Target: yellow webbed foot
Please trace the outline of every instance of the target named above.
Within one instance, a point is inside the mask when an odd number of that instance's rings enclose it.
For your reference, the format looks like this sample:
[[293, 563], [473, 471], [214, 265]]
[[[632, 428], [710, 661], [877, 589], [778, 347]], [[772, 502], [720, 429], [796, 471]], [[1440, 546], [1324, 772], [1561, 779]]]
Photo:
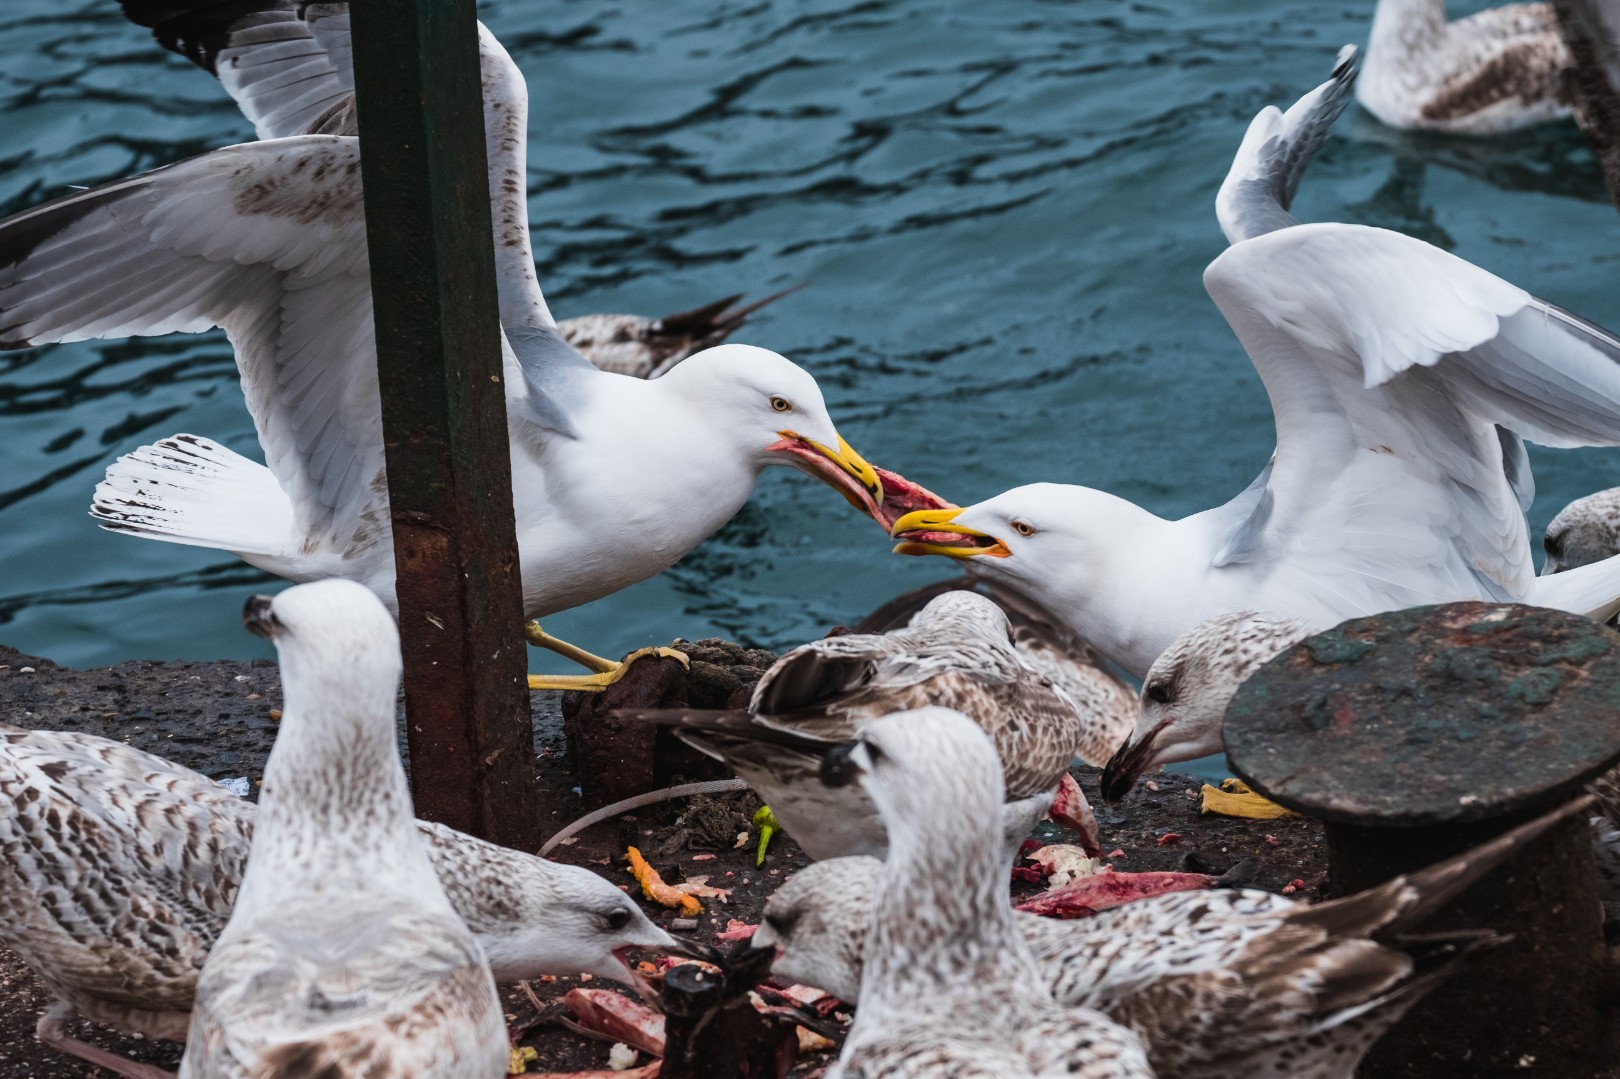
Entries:
[[1218, 814], [1232, 817], [1263, 820], [1292, 818], [1300, 815], [1252, 791], [1246, 784], [1235, 778], [1227, 778], [1219, 788], [1205, 783], [1201, 789], [1202, 798], [1201, 812]]
[[634, 662], [643, 657], [651, 656], [674, 659], [684, 666], [689, 666], [689, 659], [685, 654], [675, 649], [664, 647], [642, 649], [632, 653], [619, 663], [611, 663], [608, 669], [592, 675], [528, 675], [528, 687], [531, 691], [546, 690], [573, 690], [587, 692], [600, 692], [620, 680]]

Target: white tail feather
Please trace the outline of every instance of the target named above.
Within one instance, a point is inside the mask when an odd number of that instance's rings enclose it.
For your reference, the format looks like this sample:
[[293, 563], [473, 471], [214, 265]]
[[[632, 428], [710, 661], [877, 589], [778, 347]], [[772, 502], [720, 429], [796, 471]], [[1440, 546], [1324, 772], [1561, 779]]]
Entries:
[[1620, 554], [1595, 563], [1536, 578], [1525, 600], [1529, 604], [1557, 609], [1586, 616], [1599, 621], [1607, 621], [1620, 612]]
[[221, 549], [239, 554], [278, 555], [284, 553], [293, 531], [293, 506], [268, 468], [206, 438], [181, 433], [140, 448], [113, 461], [95, 492], [90, 515], [105, 528], [170, 542]]

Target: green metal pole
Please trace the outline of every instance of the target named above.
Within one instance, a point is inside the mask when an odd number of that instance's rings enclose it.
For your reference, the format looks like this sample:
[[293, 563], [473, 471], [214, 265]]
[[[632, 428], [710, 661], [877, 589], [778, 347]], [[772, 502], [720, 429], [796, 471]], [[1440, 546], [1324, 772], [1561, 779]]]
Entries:
[[413, 795], [419, 815], [512, 847], [536, 848], [540, 830], [510, 475], [474, 0], [354, 0], [351, 6], [358, 113], [400, 622], [405, 668], [404, 685]]

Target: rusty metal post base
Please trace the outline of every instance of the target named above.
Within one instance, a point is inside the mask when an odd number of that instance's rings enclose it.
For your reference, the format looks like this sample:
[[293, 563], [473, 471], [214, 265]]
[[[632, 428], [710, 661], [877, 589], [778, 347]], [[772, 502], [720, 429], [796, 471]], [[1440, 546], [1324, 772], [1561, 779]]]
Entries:
[[[1457, 603], [1353, 620], [1304, 641], [1268, 662], [1233, 696], [1222, 732], [1234, 771], [1267, 797], [1326, 824], [1331, 891], [1349, 894], [1470, 848], [1571, 799], [1620, 757], [1620, 637], [1598, 623], [1561, 612], [1507, 604]], [[1416, 930], [1492, 929], [1513, 941], [1470, 962], [1466, 969], [1417, 1004], [1370, 1052], [1359, 1074], [1365, 1079], [1593, 1079], [1613, 1068], [1613, 1014], [1601, 994], [1606, 962], [1592, 840], [1584, 819], [1559, 823], [1530, 849], [1490, 874]]]
[[564, 730], [581, 789], [581, 807], [590, 810], [679, 781], [729, 778], [732, 774], [724, 765], [688, 747], [668, 729], [617, 715], [620, 709], [685, 708], [714, 709], [746, 707], [752, 688], [775, 657], [767, 652], [716, 640], [677, 642], [674, 646], [691, 657], [688, 669], [671, 659], [647, 655], [633, 663], [623, 678], [598, 693], [568, 692], [563, 695]]
[[[1599, 1000], [1603, 918], [1587, 822], [1579, 817], [1557, 825], [1531, 848], [1497, 869], [1423, 924], [1422, 932], [1487, 927], [1512, 935], [1510, 942], [1473, 960], [1462, 973], [1425, 996], [1367, 1055], [1358, 1074], [1363, 1079], [1482, 1079], [1499, 1076], [1584, 1079], [1604, 1074], [1615, 1059], [1611, 1015]], [[1331, 895], [1351, 894], [1483, 843], [1539, 814], [1529, 812], [1488, 821], [1434, 828], [1393, 829], [1329, 823], [1325, 829]]]
[[797, 1035], [792, 1024], [756, 1010], [747, 991], [769, 972], [768, 963], [774, 953], [760, 952], [766, 957], [750, 971], [733, 970], [724, 975], [692, 963], [673, 967], [666, 973], [659, 1003], [665, 1014], [665, 1053], [659, 1074], [660, 1079], [781, 1079], [791, 1069], [797, 1052]]

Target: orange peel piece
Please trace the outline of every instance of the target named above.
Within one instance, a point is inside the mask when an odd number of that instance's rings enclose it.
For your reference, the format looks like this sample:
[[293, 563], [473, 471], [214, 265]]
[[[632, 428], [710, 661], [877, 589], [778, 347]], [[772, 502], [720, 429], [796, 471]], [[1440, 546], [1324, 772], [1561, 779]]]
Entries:
[[628, 846], [627, 856], [632, 874], [638, 882], [645, 897], [664, 906], [679, 909], [684, 916], [693, 917], [702, 913], [703, 907], [697, 899], [665, 883], [656, 869], [650, 866], [635, 846]]

